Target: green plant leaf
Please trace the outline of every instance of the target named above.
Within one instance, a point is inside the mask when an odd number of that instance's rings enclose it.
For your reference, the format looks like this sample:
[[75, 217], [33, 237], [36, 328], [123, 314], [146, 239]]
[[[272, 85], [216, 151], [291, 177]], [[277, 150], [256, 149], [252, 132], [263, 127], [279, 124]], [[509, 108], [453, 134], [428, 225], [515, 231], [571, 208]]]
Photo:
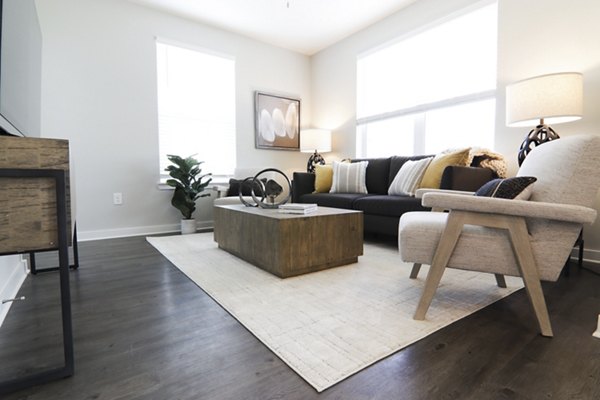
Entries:
[[179, 187], [175, 189], [171, 203], [172, 205], [180, 211], [184, 218], [184, 219], [188, 219], [192, 218], [192, 215], [195, 210], [195, 201], [191, 199], [187, 195], [184, 190]]
[[166, 181], [167, 185], [175, 188], [171, 202], [173, 206], [177, 208], [186, 219], [192, 218], [192, 215], [196, 208], [195, 201], [200, 197], [206, 197], [211, 194], [201, 194], [212, 180], [212, 177], [203, 182], [204, 179], [213, 174], [209, 174], [200, 175], [202, 171], [200, 166], [203, 162], [195, 159], [193, 155], [185, 158], [175, 155], [167, 155], [167, 157], [172, 164], [164, 169], [168, 172], [171, 178]]
[[179, 181], [172, 179], [170, 179], [166, 181], [166, 184], [172, 187], [179, 187], [183, 189], [184, 187]]

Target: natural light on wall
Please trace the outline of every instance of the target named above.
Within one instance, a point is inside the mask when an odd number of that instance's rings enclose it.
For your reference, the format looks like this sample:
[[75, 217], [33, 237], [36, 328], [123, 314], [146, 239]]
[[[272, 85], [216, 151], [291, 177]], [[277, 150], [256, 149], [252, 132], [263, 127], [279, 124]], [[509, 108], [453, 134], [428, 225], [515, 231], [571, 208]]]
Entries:
[[364, 157], [434, 153], [449, 148], [472, 146], [492, 148], [494, 141], [497, 39], [497, 6], [495, 2], [473, 10], [439, 24], [430, 29], [408, 36], [388, 46], [368, 53], [359, 57], [357, 63], [357, 156]]
[[195, 159], [206, 162], [202, 165], [203, 173], [210, 172], [214, 175], [231, 175], [235, 166], [235, 73], [235, 63], [234, 59], [163, 42], [157, 40], [157, 61], [160, 171], [162, 179], [166, 177], [164, 170], [169, 163], [166, 154], [174, 154], [186, 157], [195, 154]]

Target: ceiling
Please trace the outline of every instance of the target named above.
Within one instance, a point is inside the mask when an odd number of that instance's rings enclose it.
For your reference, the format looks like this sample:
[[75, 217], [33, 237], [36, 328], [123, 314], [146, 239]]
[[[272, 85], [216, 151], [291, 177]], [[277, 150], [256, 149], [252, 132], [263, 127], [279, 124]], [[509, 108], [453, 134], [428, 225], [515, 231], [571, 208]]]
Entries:
[[130, 0], [130, 1], [240, 34], [267, 43], [292, 50], [307, 55], [311, 55], [360, 30], [409, 5], [418, 0], [244, 0]]

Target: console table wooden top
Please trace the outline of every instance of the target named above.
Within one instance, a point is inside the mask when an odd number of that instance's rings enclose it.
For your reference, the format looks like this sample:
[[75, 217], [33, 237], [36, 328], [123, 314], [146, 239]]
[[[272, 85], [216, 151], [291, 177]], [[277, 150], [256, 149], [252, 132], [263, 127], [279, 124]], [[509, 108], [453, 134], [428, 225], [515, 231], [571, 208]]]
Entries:
[[254, 265], [279, 277], [284, 278], [357, 262], [359, 256], [363, 254], [363, 215], [361, 211], [348, 210], [324, 207], [318, 207], [317, 211], [306, 215], [281, 213], [276, 209], [263, 209], [238, 205], [214, 206], [214, 238], [220, 248]]

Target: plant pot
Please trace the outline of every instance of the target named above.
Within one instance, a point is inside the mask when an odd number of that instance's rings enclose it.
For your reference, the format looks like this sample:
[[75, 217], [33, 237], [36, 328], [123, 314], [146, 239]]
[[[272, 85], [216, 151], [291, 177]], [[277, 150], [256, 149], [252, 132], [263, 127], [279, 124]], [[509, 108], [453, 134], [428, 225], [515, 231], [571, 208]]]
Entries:
[[182, 219], [181, 222], [181, 233], [184, 234], [191, 234], [196, 233], [196, 223], [195, 219]]

